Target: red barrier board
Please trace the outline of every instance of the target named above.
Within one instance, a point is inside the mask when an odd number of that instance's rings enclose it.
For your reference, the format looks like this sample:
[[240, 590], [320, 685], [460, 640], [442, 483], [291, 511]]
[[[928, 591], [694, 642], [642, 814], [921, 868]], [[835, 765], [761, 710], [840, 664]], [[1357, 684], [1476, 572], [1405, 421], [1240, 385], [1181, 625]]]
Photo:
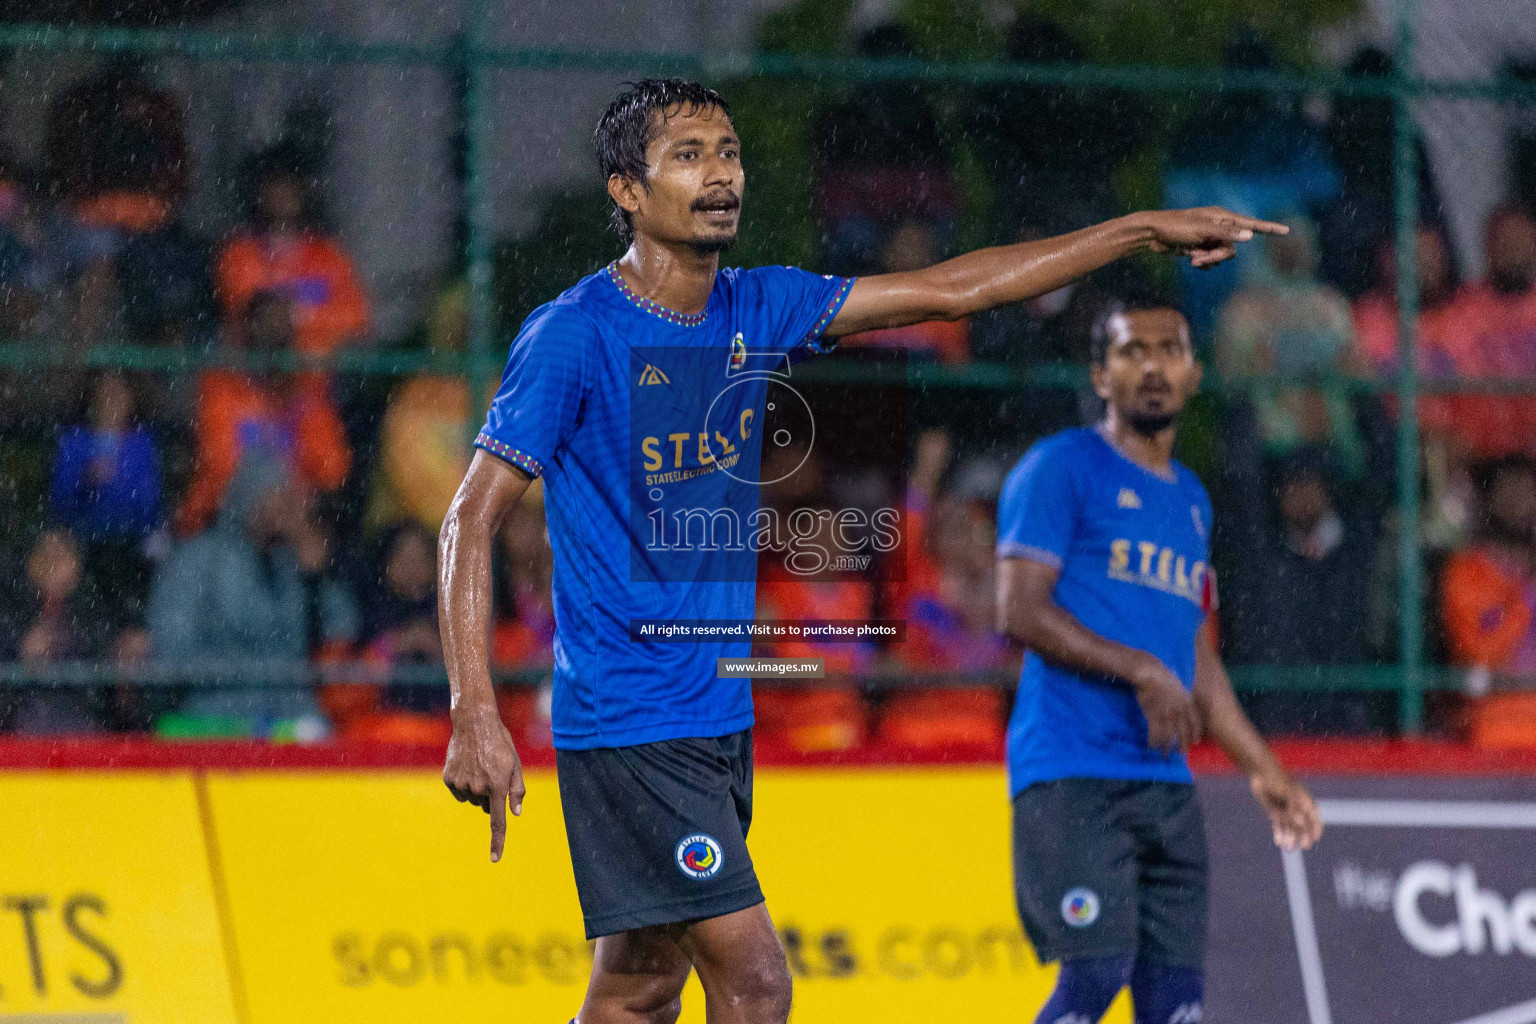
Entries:
[[[92, 738], [72, 739], [0, 738], [0, 769], [222, 769], [226, 770], [343, 769], [358, 770], [441, 767], [444, 752], [436, 747], [333, 743], [305, 745], [239, 741], [165, 741], [143, 738]], [[1298, 774], [1455, 776], [1536, 775], [1536, 749], [1483, 749], [1463, 744], [1422, 740], [1278, 740], [1272, 745], [1287, 767]], [[870, 746], [832, 753], [804, 753], [760, 743], [757, 752], [759, 766], [839, 768], [1001, 764], [1003, 750], [969, 748], [932, 752]], [[1191, 765], [1201, 775], [1230, 774], [1234, 767], [1217, 748], [1205, 743], [1191, 751]], [[553, 753], [545, 748], [523, 751], [524, 764], [536, 768], [553, 766]]]

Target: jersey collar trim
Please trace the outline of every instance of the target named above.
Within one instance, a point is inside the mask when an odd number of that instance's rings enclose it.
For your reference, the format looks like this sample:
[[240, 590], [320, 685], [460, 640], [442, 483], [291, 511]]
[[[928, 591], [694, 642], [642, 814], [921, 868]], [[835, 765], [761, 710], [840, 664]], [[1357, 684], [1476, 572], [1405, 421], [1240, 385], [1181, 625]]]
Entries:
[[605, 267], [603, 273], [617, 288], [623, 296], [640, 309], [676, 326], [687, 327], [699, 327], [706, 321], [708, 314], [708, 307], [700, 314], [685, 314], [674, 311], [638, 294], [627, 284], [619, 271], [616, 260]]
[[1148, 476], [1165, 484], [1177, 485], [1181, 479], [1176, 465], [1166, 475], [1139, 462], [1133, 458], [1112, 439], [1101, 424], [1096, 424], [1091, 428], [1094, 435], [1101, 441], [1118, 457]]

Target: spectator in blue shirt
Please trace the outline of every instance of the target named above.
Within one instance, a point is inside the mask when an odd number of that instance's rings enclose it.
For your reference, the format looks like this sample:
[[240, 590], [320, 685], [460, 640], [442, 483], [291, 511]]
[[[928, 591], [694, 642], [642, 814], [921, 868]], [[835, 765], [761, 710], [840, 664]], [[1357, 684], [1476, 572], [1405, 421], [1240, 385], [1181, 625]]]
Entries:
[[160, 524], [162, 491], [159, 454], [155, 440], [144, 426], [136, 422], [134, 393], [122, 374], [107, 371], [96, 378], [91, 394], [87, 422], [67, 429], [60, 439], [53, 470], [50, 492], [50, 509], [56, 521], [86, 541], [140, 542]]

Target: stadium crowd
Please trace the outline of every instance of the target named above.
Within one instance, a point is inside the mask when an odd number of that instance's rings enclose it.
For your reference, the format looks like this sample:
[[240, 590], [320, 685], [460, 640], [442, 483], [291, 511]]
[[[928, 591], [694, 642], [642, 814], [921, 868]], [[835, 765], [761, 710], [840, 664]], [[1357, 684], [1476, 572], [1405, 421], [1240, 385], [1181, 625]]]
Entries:
[[[81, 80], [54, 103], [45, 153], [0, 165], [0, 328], [7, 339], [47, 339], [50, 365], [6, 369], [0, 406], [0, 472], [11, 490], [0, 563], [0, 660], [32, 674], [63, 663], [98, 661], [106, 667], [94, 686], [13, 685], [0, 703], [0, 729], [29, 735], [107, 731], [446, 741], [446, 687], [420, 684], [441, 661], [435, 601], [435, 536], [466, 465], [477, 401], [461, 378], [421, 372], [388, 379], [264, 367], [261, 359], [371, 345], [369, 297], [345, 241], [329, 231], [317, 198], [322, 170], [305, 147], [283, 143], [255, 153], [240, 184], [245, 217], [218, 240], [187, 229], [181, 213], [192, 171], [180, 100], [128, 66], [112, 65]], [[1161, 184], [1166, 205], [1220, 204], [1289, 222], [1293, 231], [1212, 272], [1182, 272], [1177, 284], [1203, 356], [1228, 384], [1261, 377], [1204, 408], [1187, 454], [1216, 497], [1222, 647], [1236, 664], [1351, 665], [1392, 662], [1397, 645], [1394, 402], [1374, 386], [1396, 375], [1397, 319], [1390, 179], [1391, 101], [1341, 99], [1322, 123], [1274, 99], [1242, 93], [1198, 110], [1168, 146]], [[1003, 471], [1036, 436], [1096, 414], [1090, 391], [1037, 385], [967, 420], [925, 408], [883, 458], [852, 466], [825, 446], [764, 500], [782, 508], [902, 505], [912, 540], [902, 568], [806, 577], [765, 567], [758, 591], [763, 618], [902, 618], [907, 642], [889, 645], [775, 643], [760, 653], [826, 658], [828, 686], [760, 690], [759, 731], [802, 749], [999, 743], [1015, 651], [994, 631], [994, 506]], [[1536, 676], [1536, 395], [1435, 393], [1421, 400], [1425, 551], [1432, 571], [1430, 656], [1504, 677]], [[814, 197], [826, 270], [855, 273], [920, 267], [952, 252], [967, 194], [936, 103], [922, 84], [863, 85], [813, 119]], [[1118, 213], [1112, 172], [1138, 145], [1136, 99], [1012, 85], [977, 89], [968, 125], [1000, 203], [998, 241], [1044, 236]], [[1536, 218], [1514, 198], [1488, 221], [1484, 280], [1460, 280], [1427, 182], [1417, 243], [1420, 370], [1429, 378], [1536, 378]], [[851, 359], [893, 350], [935, 363], [1084, 364], [1089, 327], [1106, 297], [1139, 281], [1134, 265], [969, 322], [924, 324], [847, 339]], [[497, 668], [536, 682], [552, 665], [551, 559], [536, 488], [501, 531], [492, 648]], [[1270, 730], [1374, 731], [1391, 727], [1386, 697], [1256, 698], [1253, 715]], [[319, 667], [302, 686], [136, 686], [113, 681], [162, 665]], [[245, 369], [214, 364], [192, 374], [83, 369], [86, 352], [113, 343], [252, 356]], [[463, 350], [467, 316], [461, 275], [431, 299], [420, 332], [433, 351]], [[1083, 57], [1065, 32], [1024, 19], [1010, 37], [1013, 59], [1063, 63]], [[547, 720], [535, 688], [510, 686], [503, 706], [521, 744], [548, 745]], [[1265, 69], [1275, 56], [1247, 34], [1227, 48], [1230, 66]], [[862, 39], [867, 56], [908, 54], [902, 30], [883, 26]], [[1385, 75], [1390, 59], [1367, 50], [1350, 73]], [[930, 685], [936, 677], [991, 671], [992, 680]]]

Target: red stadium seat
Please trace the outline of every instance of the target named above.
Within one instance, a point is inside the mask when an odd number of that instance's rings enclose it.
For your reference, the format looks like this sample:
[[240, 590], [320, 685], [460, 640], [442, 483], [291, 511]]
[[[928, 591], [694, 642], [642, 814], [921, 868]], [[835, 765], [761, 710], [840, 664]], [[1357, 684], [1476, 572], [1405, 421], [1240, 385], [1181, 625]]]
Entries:
[[398, 746], [429, 746], [446, 748], [452, 732], [451, 724], [447, 716], [404, 712], [369, 712], [358, 716], [349, 722], [339, 737], [345, 741]]
[[1003, 744], [1004, 732], [1002, 694], [991, 688], [968, 687], [964, 688], [922, 690], [896, 693], [882, 706], [877, 733], [878, 742], [883, 746], [919, 751], [955, 748], [995, 748]]
[[799, 753], [822, 753], [851, 750], [866, 743], [868, 735], [868, 711], [860, 695], [850, 688], [817, 688], [800, 690], [780, 689], [758, 689], [754, 694], [757, 735], [768, 742], [781, 744]]
[[1490, 696], [1475, 701], [1470, 712], [1470, 734], [1473, 745], [1486, 749], [1536, 748], [1536, 693], [1510, 693]]
[[551, 727], [547, 707], [540, 704], [541, 691], [526, 687], [498, 689], [497, 698], [498, 710], [519, 751], [552, 749]]

